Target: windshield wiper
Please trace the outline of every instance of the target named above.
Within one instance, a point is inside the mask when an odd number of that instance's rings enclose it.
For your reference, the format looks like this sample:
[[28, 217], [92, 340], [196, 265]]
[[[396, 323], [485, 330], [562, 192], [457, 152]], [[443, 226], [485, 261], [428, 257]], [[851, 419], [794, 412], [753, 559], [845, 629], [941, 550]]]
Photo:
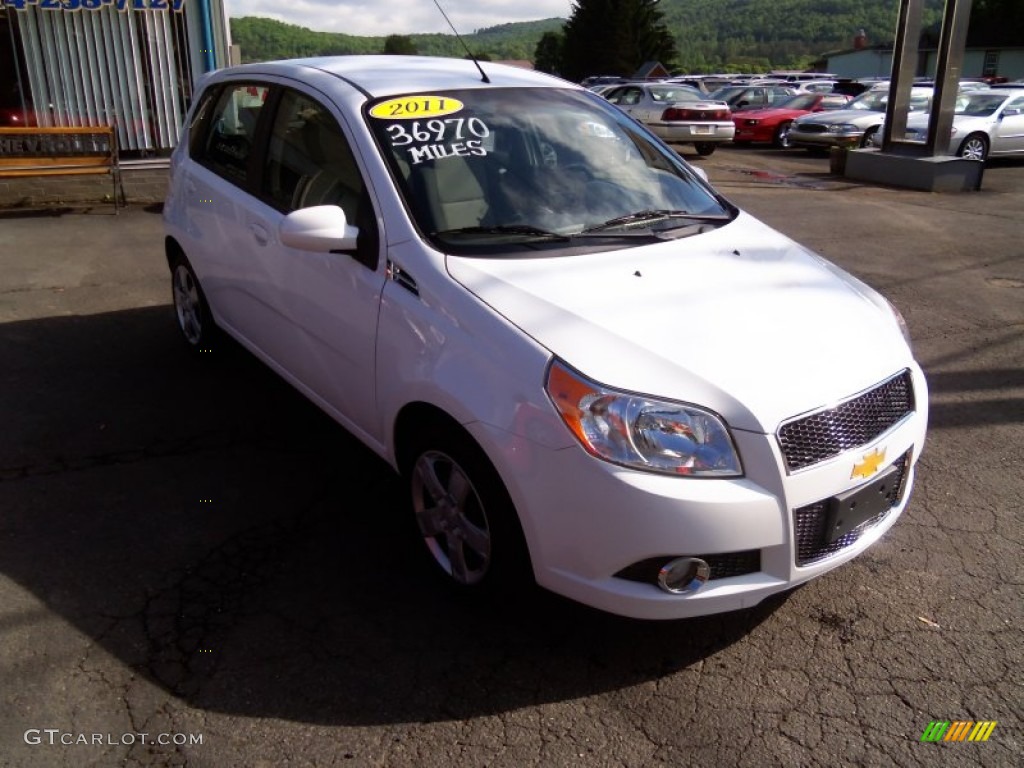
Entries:
[[730, 215], [716, 214], [697, 214], [682, 210], [660, 209], [653, 209], [640, 211], [610, 219], [600, 224], [583, 230], [580, 234], [584, 234], [636, 224], [647, 223], [669, 219], [681, 219], [690, 222], [706, 223], [715, 222], [725, 222], [731, 220]]
[[446, 237], [456, 235], [517, 235], [548, 240], [567, 241], [571, 239], [568, 235], [558, 233], [527, 225], [516, 224], [518, 225], [498, 225], [465, 227], [440, 231], [432, 234], [438, 237]]

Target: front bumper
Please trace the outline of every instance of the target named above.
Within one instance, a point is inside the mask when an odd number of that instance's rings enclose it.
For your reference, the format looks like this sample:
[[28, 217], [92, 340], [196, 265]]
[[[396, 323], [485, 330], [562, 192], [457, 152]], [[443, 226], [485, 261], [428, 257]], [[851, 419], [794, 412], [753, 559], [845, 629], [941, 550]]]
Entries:
[[820, 133], [814, 133], [802, 131], [794, 124], [790, 128], [788, 135], [789, 140], [793, 145], [814, 148], [847, 147], [858, 146], [864, 134], [864, 131], [837, 133], [824, 132]]
[[[821, 575], [865, 551], [893, 525], [907, 505], [914, 478], [913, 468], [924, 441], [928, 398], [922, 375], [914, 374], [918, 409], [875, 439], [810, 467], [787, 473], [776, 436], [733, 430], [746, 476], [733, 480], [684, 478], [629, 470], [594, 458], [578, 447], [550, 451], [520, 443], [506, 446], [517, 462], [513, 478], [503, 473], [520, 515], [530, 549], [535, 577], [541, 586], [580, 602], [615, 614], [646, 619], [674, 619], [741, 609]], [[833, 543], [824, 540], [822, 504], [849, 490], [866, 486], [906, 456], [900, 492], [893, 505]], [[686, 595], [668, 594], [656, 585], [651, 565], [684, 556], [701, 557], [713, 565], [711, 579], [700, 591]], [[886, 459], [870, 477], [851, 477], [852, 469], [875, 451], [885, 452]], [[477, 437], [485, 443], [508, 438], [502, 432], [477, 424]]]

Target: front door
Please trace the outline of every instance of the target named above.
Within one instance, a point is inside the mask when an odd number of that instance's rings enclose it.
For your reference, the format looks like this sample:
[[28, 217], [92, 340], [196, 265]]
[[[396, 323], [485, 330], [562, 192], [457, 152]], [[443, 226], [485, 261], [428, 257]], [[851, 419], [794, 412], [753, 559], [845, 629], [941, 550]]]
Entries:
[[[267, 241], [260, 253], [263, 267], [258, 273], [274, 297], [274, 308], [289, 331], [285, 344], [274, 352], [275, 360], [295, 383], [344, 425], [363, 436], [379, 442], [375, 397], [375, 350], [379, 303], [385, 280], [385, 268], [379, 256], [380, 239], [369, 190], [341, 124], [326, 105], [312, 96], [294, 89], [284, 89], [269, 129], [258, 195], [262, 204], [252, 211], [249, 225]], [[360, 228], [358, 247], [355, 253], [325, 253], [298, 250], [281, 245], [278, 233], [282, 219], [293, 210], [320, 205], [339, 205], [350, 223]]]

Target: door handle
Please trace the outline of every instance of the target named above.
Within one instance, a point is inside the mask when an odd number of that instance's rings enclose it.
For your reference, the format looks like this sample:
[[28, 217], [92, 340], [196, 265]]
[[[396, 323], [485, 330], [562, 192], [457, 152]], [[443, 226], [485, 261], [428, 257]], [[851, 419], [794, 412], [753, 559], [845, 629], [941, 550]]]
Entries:
[[258, 223], [253, 223], [249, 226], [255, 240], [261, 245], [266, 245], [269, 241], [269, 233], [265, 227]]

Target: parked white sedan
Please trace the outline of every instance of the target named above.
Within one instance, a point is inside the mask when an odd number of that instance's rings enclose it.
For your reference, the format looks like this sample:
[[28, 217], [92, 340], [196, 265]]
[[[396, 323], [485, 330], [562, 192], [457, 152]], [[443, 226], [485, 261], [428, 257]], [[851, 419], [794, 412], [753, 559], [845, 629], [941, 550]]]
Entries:
[[666, 83], [632, 83], [618, 86], [603, 93], [606, 99], [649, 127], [658, 136], [668, 143], [692, 143], [699, 155], [706, 156], [712, 154], [720, 143], [731, 141], [735, 133], [731, 109], [726, 102], [711, 98], [697, 89], [683, 85]]
[[874, 290], [730, 204], [651, 132], [593, 93], [559, 79], [496, 64], [434, 58], [349, 56], [248, 65], [216, 71], [201, 83], [171, 165], [164, 240], [178, 326], [192, 350], [212, 349], [226, 332], [392, 465], [408, 483], [410, 527], [422, 541], [426, 564], [456, 590], [489, 593], [530, 581], [592, 606], [627, 616], [665, 619], [740, 609], [820, 575], [866, 550], [896, 522], [908, 501], [926, 430], [927, 388], [897, 311]]

